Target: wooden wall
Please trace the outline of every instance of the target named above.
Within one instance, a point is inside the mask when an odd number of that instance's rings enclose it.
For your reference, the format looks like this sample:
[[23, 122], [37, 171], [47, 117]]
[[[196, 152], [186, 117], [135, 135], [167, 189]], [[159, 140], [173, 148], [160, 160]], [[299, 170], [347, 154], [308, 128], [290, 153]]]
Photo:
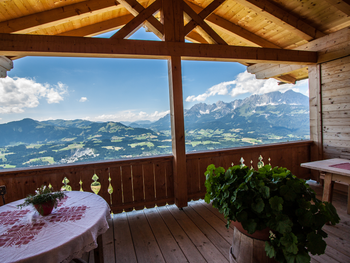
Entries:
[[320, 65], [322, 104], [322, 115], [323, 149], [323, 159], [332, 158], [341, 158], [350, 159], [350, 56], [348, 56], [343, 58], [324, 63]]

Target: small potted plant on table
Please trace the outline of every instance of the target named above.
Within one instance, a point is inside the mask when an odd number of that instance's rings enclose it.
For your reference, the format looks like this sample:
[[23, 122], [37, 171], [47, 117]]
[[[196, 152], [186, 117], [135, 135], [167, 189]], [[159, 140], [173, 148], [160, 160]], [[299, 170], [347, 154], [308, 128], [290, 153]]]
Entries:
[[[213, 165], [209, 165], [205, 174], [206, 178], [205, 186], [207, 190], [205, 201], [217, 208], [227, 218], [227, 228], [233, 220], [239, 222], [244, 230], [251, 234], [265, 229], [269, 234], [268, 240], [262, 243], [268, 257], [282, 263], [306, 263], [311, 261], [310, 254], [323, 254], [327, 243], [323, 240], [328, 235], [321, 229], [326, 223], [337, 224], [340, 219], [333, 205], [327, 202], [322, 202], [316, 198], [315, 193], [304, 180], [296, 177], [288, 169], [266, 165], [257, 170], [251, 169], [243, 165], [232, 166], [226, 170], [221, 167], [217, 168]], [[230, 257], [232, 263], [238, 255], [232, 255], [232, 246]], [[269, 262], [265, 259], [255, 260], [249, 262]], [[248, 262], [247, 260], [241, 260], [241, 262]], [[238, 243], [234, 241], [233, 245]]]
[[17, 206], [21, 208], [28, 205], [33, 205], [36, 209], [40, 215], [45, 216], [51, 214], [52, 211], [55, 206], [56, 209], [58, 201], [62, 199], [66, 196], [64, 192], [60, 191], [54, 192], [52, 187], [50, 186], [48, 187], [44, 185], [43, 185], [35, 191], [36, 195], [28, 195], [25, 199], [24, 203], [23, 203]]

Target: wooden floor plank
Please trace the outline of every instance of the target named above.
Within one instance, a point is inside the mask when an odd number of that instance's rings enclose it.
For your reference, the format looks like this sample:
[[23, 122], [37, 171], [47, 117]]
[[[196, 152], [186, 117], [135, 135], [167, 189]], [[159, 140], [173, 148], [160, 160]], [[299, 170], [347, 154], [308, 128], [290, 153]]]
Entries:
[[[201, 203], [197, 202], [189, 202], [189, 205], [209, 224], [224, 238], [231, 244], [232, 243], [233, 233], [233, 229], [231, 228], [227, 229], [226, 227], [226, 223], [225, 223], [219, 218], [210, 211], [204, 207]], [[224, 218], [223, 215], [222, 218]]]
[[228, 241], [224, 238], [210, 225], [190, 206], [188, 207], [184, 207], [183, 209], [186, 214], [192, 221], [211, 242], [221, 253], [229, 262], [229, 251], [231, 246], [229, 241]]
[[114, 227], [113, 225], [114, 230], [115, 246], [115, 258], [117, 263], [122, 262], [137, 262], [136, 256], [135, 254], [133, 242], [131, 234], [127, 217], [127, 213], [118, 213], [120, 214], [115, 214], [113, 219]]
[[109, 230], [103, 236], [102, 234], [103, 252], [104, 263], [115, 263], [114, 243], [114, 227], [113, 220], [112, 218], [108, 220]]
[[[229, 230], [225, 228], [226, 221], [217, 209], [202, 201], [190, 202], [188, 207], [181, 211], [175, 206], [159, 207], [155, 209], [148, 209], [143, 211], [123, 213], [114, 215], [113, 222], [110, 228], [103, 236], [105, 262], [166, 262], [170, 263], [185, 262], [195, 263], [200, 262], [228, 262], [227, 258], [223, 255], [227, 248], [227, 244], [231, 244], [233, 237], [233, 225]], [[333, 202], [342, 221], [335, 226], [325, 225], [324, 230], [328, 233], [326, 254], [318, 256], [312, 256], [311, 263], [350, 263], [350, 216], [346, 212], [347, 195], [335, 191]], [[93, 263], [93, 252], [83, 254], [86, 262]], [[320, 199], [322, 192], [321, 185], [316, 185], [316, 190]], [[114, 235], [114, 245], [110, 246]], [[222, 241], [217, 242], [221, 237]], [[114, 253], [110, 250], [114, 249]]]
[[139, 211], [135, 211], [127, 213], [127, 215], [134, 244], [135, 251], [137, 259], [137, 262], [141, 263], [158, 262], [163, 263], [165, 261], [161, 252], [159, 248], [156, 240], [146, 218], [143, 209]]
[[168, 228], [171, 232], [173, 236], [183, 252], [189, 263], [190, 262], [206, 262], [206, 261], [199, 251], [197, 249], [190, 239], [178, 223], [167, 208], [168, 207], [158, 207], [157, 209], [165, 222]]
[[144, 212], [151, 227], [153, 233], [157, 241], [159, 247], [164, 258], [166, 262], [187, 262], [187, 260], [177, 243], [173, 236], [167, 227], [157, 209], [153, 208], [151, 209], [145, 209]]
[[183, 229], [203, 256], [208, 262], [229, 262], [220, 252], [200, 230], [187, 216], [184, 211], [179, 210], [176, 206], [168, 206], [169, 210]]

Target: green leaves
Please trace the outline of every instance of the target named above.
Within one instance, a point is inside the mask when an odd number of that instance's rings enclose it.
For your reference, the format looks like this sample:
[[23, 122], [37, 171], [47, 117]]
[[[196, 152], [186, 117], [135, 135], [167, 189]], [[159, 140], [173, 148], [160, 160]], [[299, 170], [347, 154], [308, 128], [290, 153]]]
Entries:
[[242, 223], [243, 228], [251, 234], [268, 226], [273, 233], [265, 246], [266, 254], [270, 257], [274, 257], [277, 261], [285, 263], [310, 263], [310, 257], [308, 253], [317, 254], [324, 253], [326, 244], [323, 239], [328, 235], [321, 230], [326, 222], [338, 223], [340, 219], [335, 209], [331, 204], [317, 200], [314, 192], [303, 180], [296, 177], [286, 168], [265, 166], [256, 171], [245, 167], [236, 166], [230, 167], [226, 170], [221, 167], [217, 168], [213, 165], [209, 165], [205, 174], [206, 178], [205, 185], [207, 189], [205, 200], [208, 204], [211, 200], [214, 207], [218, 208], [220, 212], [224, 214], [229, 226], [231, 219]]
[[282, 198], [277, 196], [275, 196], [269, 199], [269, 203], [272, 209], [276, 211], [281, 211], [283, 208], [283, 202], [284, 202]]
[[321, 235], [315, 233], [311, 233], [307, 235], [308, 242], [306, 245], [310, 253], [314, 255], [317, 254], [319, 255], [324, 253], [325, 251], [326, 246], [326, 242], [323, 240]]

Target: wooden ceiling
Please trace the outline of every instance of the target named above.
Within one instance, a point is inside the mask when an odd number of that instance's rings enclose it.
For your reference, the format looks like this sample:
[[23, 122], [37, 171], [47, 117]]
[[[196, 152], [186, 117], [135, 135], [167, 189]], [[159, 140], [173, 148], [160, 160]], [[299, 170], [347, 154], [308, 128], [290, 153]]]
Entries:
[[[298, 49], [315, 40], [350, 26], [350, 0], [189, 0], [185, 0], [184, 8], [185, 34], [187, 40], [198, 43], [271, 48], [278, 49]], [[162, 38], [161, 12], [157, 12], [161, 6], [161, 0], [64, 0], [0, 0], [0, 33], [8, 33], [38, 35], [51, 35], [85, 37], [93, 36], [127, 26], [117, 34], [123, 38], [127, 38], [132, 33], [139, 28], [135, 17], [139, 17], [141, 24], [156, 33], [158, 37]], [[248, 67], [248, 71], [256, 74], [258, 78], [265, 78], [274, 77], [284, 82], [291, 82], [309, 77], [306, 65], [273, 64], [257, 64], [253, 65], [245, 63]], [[7, 55], [13, 60], [19, 57]], [[148, 16], [150, 11], [155, 16]], [[131, 27], [135, 24], [135, 28]]]

